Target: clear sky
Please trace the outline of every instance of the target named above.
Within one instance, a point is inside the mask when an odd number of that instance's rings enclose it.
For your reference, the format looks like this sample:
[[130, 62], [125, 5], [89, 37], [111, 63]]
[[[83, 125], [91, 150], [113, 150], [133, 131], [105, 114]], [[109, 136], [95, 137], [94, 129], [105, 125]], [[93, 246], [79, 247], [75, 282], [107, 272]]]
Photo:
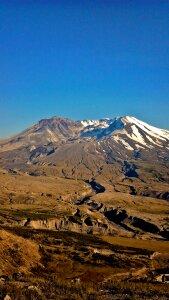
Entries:
[[169, 129], [169, 0], [111, 0], [52, 0], [0, 0], [0, 137], [11, 135], [22, 130], [41, 119], [56, 116], [61, 116], [73, 119], [95, 119], [103, 117], [110, 117], [128, 115], [132, 115], [158, 127]]

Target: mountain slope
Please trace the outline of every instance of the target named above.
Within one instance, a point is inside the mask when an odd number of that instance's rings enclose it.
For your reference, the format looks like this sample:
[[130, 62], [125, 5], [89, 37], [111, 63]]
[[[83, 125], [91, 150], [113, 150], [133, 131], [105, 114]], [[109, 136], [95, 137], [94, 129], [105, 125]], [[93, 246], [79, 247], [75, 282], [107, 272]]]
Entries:
[[88, 160], [97, 160], [102, 161], [115, 159], [116, 160], [120, 159], [125, 160], [133, 158], [137, 159], [141, 158], [148, 161], [156, 160], [161, 162], [168, 161], [169, 147], [169, 131], [153, 127], [133, 117], [128, 116], [124, 117], [118, 117], [113, 119], [105, 118], [107, 119], [94, 120], [74, 121], [67, 119], [54, 117], [50, 119], [45, 119], [40, 121], [23, 132], [8, 139], [0, 141], [0, 166], [4, 167], [6, 166], [11, 167], [35, 163], [42, 164], [55, 164], [56, 161], [69, 160], [76, 154], [79, 163], [83, 156], [88, 157]]

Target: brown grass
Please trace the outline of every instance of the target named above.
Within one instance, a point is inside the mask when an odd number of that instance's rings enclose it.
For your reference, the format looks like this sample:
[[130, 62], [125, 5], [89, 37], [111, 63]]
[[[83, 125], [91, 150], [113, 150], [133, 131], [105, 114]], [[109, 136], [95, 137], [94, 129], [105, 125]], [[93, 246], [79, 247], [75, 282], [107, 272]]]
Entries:
[[132, 247], [142, 249], [146, 249], [152, 251], [156, 251], [162, 253], [169, 253], [169, 241], [161, 241], [145, 240], [141, 240], [132, 238], [118, 237], [107, 236], [103, 236], [102, 239], [105, 241], [114, 245], [119, 245], [128, 247]]
[[39, 263], [40, 259], [39, 249], [38, 245], [34, 242], [30, 240], [25, 240], [25, 239], [14, 234], [8, 232], [4, 230], [0, 230], [0, 275], [9, 275], [14, 272], [20, 272], [29, 273], [31, 268], [35, 265]]

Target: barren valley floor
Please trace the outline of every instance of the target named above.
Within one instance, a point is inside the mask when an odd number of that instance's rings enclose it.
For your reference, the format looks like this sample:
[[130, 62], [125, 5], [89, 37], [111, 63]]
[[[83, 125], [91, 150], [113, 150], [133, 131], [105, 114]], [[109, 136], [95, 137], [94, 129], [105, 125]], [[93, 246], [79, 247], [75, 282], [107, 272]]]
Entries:
[[[162, 283], [162, 275], [169, 272], [169, 243], [164, 229], [168, 221], [169, 205], [167, 200], [141, 195], [130, 195], [127, 180], [123, 185], [110, 184], [102, 179], [99, 183], [83, 180], [69, 179], [48, 175], [34, 175], [19, 171], [8, 171], [1, 168], [0, 181], [0, 208], [0, 299], [4, 299], [7, 294], [12, 299], [106, 299], [161, 299], [165, 300], [169, 298], [168, 283]], [[116, 191], [117, 186], [122, 191]], [[167, 188], [165, 183], [162, 189]]]

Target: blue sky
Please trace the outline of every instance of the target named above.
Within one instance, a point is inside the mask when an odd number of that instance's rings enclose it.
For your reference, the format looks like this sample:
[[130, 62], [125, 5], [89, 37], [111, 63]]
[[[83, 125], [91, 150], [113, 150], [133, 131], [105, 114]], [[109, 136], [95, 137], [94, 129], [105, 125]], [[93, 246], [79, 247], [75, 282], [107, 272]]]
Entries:
[[76, 119], [95, 119], [103, 117], [110, 117], [128, 115], [132, 115], [158, 127], [169, 129], [169, 1], [143, 0], [83, 0], [74, 1], [26, 0], [0, 0], [0, 133], [1, 137], [19, 132], [42, 118], [55, 116], [61, 116]]

